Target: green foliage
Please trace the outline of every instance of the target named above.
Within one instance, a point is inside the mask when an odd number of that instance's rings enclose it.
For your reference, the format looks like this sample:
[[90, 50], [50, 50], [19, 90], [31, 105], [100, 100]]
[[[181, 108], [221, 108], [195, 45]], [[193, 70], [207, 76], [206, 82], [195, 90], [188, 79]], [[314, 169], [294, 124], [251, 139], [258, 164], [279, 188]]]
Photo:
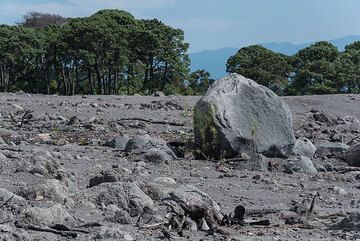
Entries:
[[275, 53], [261, 46], [256, 45], [240, 49], [237, 54], [229, 58], [227, 66], [227, 71], [233, 73], [239, 73], [254, 80], [260, 84], [265, 85], [279, 94], [294, 95], [319, 94], [352, 93], [357, 93], [360, 86], [360, 42], [356, 42], [347, 46], [345, 51], [340, 53], [336, 47], [329, 43], [322, 41], [301, 50], [296, 54], [290, 57]]
[[262, 46], [258, 45], [248, 46], [250, 47], [241, 48], [234, 56], [230, 57], [227, 63], [227, 71], [231, 73], [238, 73], [248, 78], [252, 79], [258, 83], [267, 87], [271, 89], [279, 94], [281, 94], [286, 87], [288, 82], [287, 79], [292, 69], [292, 68], [289, 62], [289, 57], [269, 50]]
[[137, 20], [128, 12], [116, 10], [102, 10], [89, 17], [70, 19], [66, 19], [56, 15], [37, 13], [30, 13], [24, 16], [17, 27], [0, 25], [0, 91], [7, 91], [17, 89], [35, 93], [57, 93], [66, 95], [79, 94], [111, 94], [152, 93], [156, 90], [168, 90], [168, 92], [181, 92], [186, 89], [183, 80], [187, 78], [189, 70], [189, 60], [187, 54], [188, 45], [184, 40], [184, 34], [182, 30], [172, 28], [157, 20]]
[[187, 94], [192, 95], [203, 95], [211, 85], [214, 81], [213, 79], [210, 79], [210, 73], [204, 70], [198, 70], [196, 71], [191, 73], [189, 77], [188, 90]]
[[195, 108], [193, 115], [195, 135], [197, 135], [199, 140], [198, 146], [199, 150], [203, 155], [212, 157], [218, 160], [222, 159], [223, 155], [221, 148], [220, 138], [219, 133], [214, 122], [215, 114], [215, 107], [211, 105], [212, 106], [206, 107], [206, 111], [199, 111]]

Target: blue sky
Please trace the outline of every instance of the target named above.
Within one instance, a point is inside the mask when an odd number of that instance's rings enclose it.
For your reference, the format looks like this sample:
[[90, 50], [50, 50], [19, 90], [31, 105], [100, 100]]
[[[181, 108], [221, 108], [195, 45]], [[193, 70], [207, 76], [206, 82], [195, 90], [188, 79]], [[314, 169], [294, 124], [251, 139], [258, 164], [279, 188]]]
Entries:
[[101, 9], [110, 8], [117, 8], [129, 11], [138, 18], [157, 18], [169, 25], [183, 29], [187, 40], [191, 44], [190, 53], [206, 49], [214, 49], [224, 47], [239, 47], [250, 44], [264, 42], [285, 42], [300, 43], [339, 38], [351, 34], [360, 36], [360, 0], [0, 0], [0, 23], [7, 24], [12, 24], [28, 11], [37, 11], [61, 14], [68, 17], [89, 15]]

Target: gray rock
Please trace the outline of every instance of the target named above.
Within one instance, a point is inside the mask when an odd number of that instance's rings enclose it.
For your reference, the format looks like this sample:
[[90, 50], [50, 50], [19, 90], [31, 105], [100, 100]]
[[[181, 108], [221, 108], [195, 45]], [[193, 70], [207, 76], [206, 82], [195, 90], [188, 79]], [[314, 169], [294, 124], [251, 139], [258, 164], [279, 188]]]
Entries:
[[151, 149], [150, 149], [144, 154], [143, 158], [145, 162], [150, 162], [159, 164], [162, 163], [167, 163], [174, 160], [175, 159], [164, 151], [159, 149], [153, 148]]
[[342, 155], [345, 151], [349, 149], [349, 146], [343, 143], [337, 142], [325, 142], [318, 145], [316, 145], [317, 150], [316, 153], [318, 156], [337, 157]]
[[148, 195], [154, 200], [159, 201], [165, 199], [170, 199], [170, 197], [169, 193], [177, 187], [179, 186], [174, 179], [167, 177], [158, 177], [151, 182], [147, 185]]
[[106, 206], [111, 204], [115, 205], [121, 209], [127, 210], [131, 211], [130, 215], [135, 216], [142, 212], [143, 208], [146, 207], [153, 208], [154, 204], [153, 200], [140, 189], [138, 185], [134, 182], [115, 182], [113, 183], [103, 183], [99, 185], [89, 188], [83, 192], [78, 194], [78, 198], [84, 198], [100, 206], [104, 205]]
[[253, 152], [257, 151], [268, 156], [287, 156], [291, 154], [295, 141], [291, 112], [287, 104], [273, 92], [267, 88], [258, 84], [254, 81], [237, 74], [232, 74], [222, 79], [217, 80], [196, 105], [194, 111], [194, 123], [195, 141], [204, 154], [216, 158], [224, 157], [228, 158], [233, 157], [243, 152]]
[[316, 163], [315, 168], [316, 168], [318, 172], [327, 172], [327, 170], [323, 165], [317, 164]]
[[165, 97], [165, 94], [164, 93], [160, 91], [156, 91], [153, 95], [155, 97]]
[[72, 203], [73, 201], [70, 197], [69, 191], [68, 188], [59, 181], [54, 179], [49, 179], [45, 181], [45, 183], [38, 186], [33, 189], [35, 193], [31, 195], [34, 196], [37, 201], [41, 201], [46, 200], [61, 204]]
[[176, 188], [172, 191], [169, 194], [172, 200], [179, 204], [181, 206], [185, 206], [190, 210], [192, 210], [197, 209], [193, 207], [206, 207], [212, 210], [214, 217], [218, 220], [222, 220], [222, 215], [221, 211], [220, 206], [205, 193], [199, 190], [199, 189], [192, 185], [183, 185]]
[[41, 225], [50, 226], [54, 224], [59, 224], [68, 223], [72, 221], [73, 221], [73, 217], [65, 210], [63, 206], [59, 204], [56, 204], [52, 206], [47, 208], [33, 207], [26, 208], [22, 214], [23, 220], [25, 220], [30, 223], [37, 225]]
[[348, 150], [346, 151], [345, 156], [345, 160], [349, 165], [353, 166], [360, 167], [360, 144], [358, 144], [353, 146]]
[[171, 148], [167, 145], [166, 141], [160, 138], [151, 138], [149, 135], [145, 134], [147, 135], [137, 136], [129, 140], [125, 148], [125, 151], [131, 151], [135, 152], [140, 151], [144, 151], [149, 150], [155, 148], [155, 149], [159, 149], [165, 152], [174, 158], [177, 158], [176, 154], [173, 152]]
[[90, 179], [88, 187], [90, 188], [94, 186], [98, 185], [102, 183], [113, 182], [123, 181], [127, 181], [130, 180], [131, 175], [131, 171], [125, 168], [115, 168], [117, 169], [103, 170], [100, 173], [100, 174]]
[[233, 164], [234, 169], [244, 171], [244, 170], [251, 171], [266, 172], [268, 171], [268, 167], [269, 159], [264, 156], [260, 154], [257, 154], [252, 156], [252, 158], [245, 161], [240, 161]]
[[6, 137], [14, 135], [18, 134], [17, 133], [11, 130], [3, 128], [0, 128], [0, 136], [2, 137]]
[[0, 189], [0, 203], [8, 200], [13, 196], [12, 201], [20, 202], [25, 200], [21, 197], [5, 189], [1, 188]]
[[313, 163], [312, 160], [306, 157], [302, 156], [295, 156], [297, 157], [292, 157], [292, 158], [286, 161], [285, 168], [285, 172], [288, 173], [299, 172], [310, 173], [314, 174], [318, 172]]
[[302, 137], [297, 140], [293, 149], [293, 153], [294, 155], [305, 156], [309, 158], [311, 158], [315, 155], [316, 149], [315, 145], [308, 139], [304, 137]]
[[328, 171], [334, 171], [335, 169], [333, 165], [333, 164], [326, 162], [328, 163], [325, 163], [323, 164], [324, 168]]
[[2, 137], [0, 135], [0, 145], [6, 145], [6, 143]]
[[95, 234], [94, 239], [95, 240], [124, 240], [125, 234], [122, 230], [121, 232], [122, 228], [120, 227], [103, 227], [105, 226], [101, 227], [99, 231]]
[[357, 213], [353, 213], [343, 219], [339, 222], [330, 227], [330, 229], [334, 230], [338, 230], [355, 231], [360, 231], [360, 213], [356, 212]]
[[5, 155], [0, 152], [0, 161], [5, 161], [7, 159]]
[[130, 214], [125, 210], [121, 209], [119, 209], [116, 205], [112, 205], [112, 204], [107, 206], [105, 212], [107, 222], [108, 221], [116, 223], [125, 224], [131, 224], [132, 222]]
[[317, 112], [313, 114], [313, 116], [316, 122], [317, 121], [321, 123], [328, 124], [326, 125], [330, 126], [334, 125], [334, 122], [331, 117], [324, 113], [318, 112]]
[[124, 151], [128, 142], [131, 139], [128, 137], [129, 136], [125, 134], [112, 140], [105, 143], [105, 147], [106, 146], [118, 149], [119, 150]]
[[126, 189], [128, 195], [129, 203], [130, 203], [132, 208], [131, 211], [132, 216], [135, 216], [142, 212], [145, 207], [152, 208], [154, 207], [154, 203], [152, 199], [141, 190], [134, 182], [130, 182], [125, 185], [125, 189]]

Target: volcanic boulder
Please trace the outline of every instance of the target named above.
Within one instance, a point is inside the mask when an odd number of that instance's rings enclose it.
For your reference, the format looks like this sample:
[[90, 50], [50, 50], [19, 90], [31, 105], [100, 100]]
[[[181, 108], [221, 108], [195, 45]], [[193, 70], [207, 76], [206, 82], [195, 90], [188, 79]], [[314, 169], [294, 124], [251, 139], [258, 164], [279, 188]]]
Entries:
[[194, 111], [194, 123], [195, 141], [202, 153], [209, 157], [218, 158], [222, 157], [229, 158], [236, 156], [241, 153], [261, 153], [267, 156], [290, 156], [295, 140], [293, 129], [292, 117], [289, 107], [273, 92], [267, 88], [258, 84], [254, 81], [237, 74], [232, 74], [228, 76], [216, 81], [196, 105]]

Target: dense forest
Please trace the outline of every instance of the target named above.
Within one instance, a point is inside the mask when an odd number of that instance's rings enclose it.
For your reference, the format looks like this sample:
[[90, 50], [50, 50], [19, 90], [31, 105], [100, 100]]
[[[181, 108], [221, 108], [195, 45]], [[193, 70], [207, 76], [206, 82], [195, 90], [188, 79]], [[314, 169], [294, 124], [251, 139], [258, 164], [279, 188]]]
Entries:
[[235, 55], [229, 58], [227, 65], [227, 72], [239, 73], [254, 80], [259, 83], [266, 86], [281, 95], [296, 95], [319, 94], [352, 93], [360, 93], [360, 42], [356, 42], [347, 46], [344, 52], [339, 52], [335, 46], [327, 42], [322, 41], [301, 50], [296, 54], [292, 56], [288, 56], [271, 51], [259, 45], [254, 45], [240, 49]]
[[[82, 94], [132, 94], [136, 93], [149, 94], [157, 90], [169, 93], [179, 93], [198, 94], [189, 88], [200, 90], [204, 84], [190, 79], [189, 71], [188, 44], [184, 42], [184, 34], [182, 30], [172, 28], [157, 20], [137, 20], [130, 14], [124, 11], [114, 10], [103, 10], [89, 17], [68, 19], [55, 15], [32, 12], [26, 15], [14, 26], [0, 25], [0, 91], [11, 91], [22, 90], [27, 92], [51, 94], [56, 93], [65, 95]], [[191, 75], [202, 79], [204, 75], [200, 71]], [[185, 85], [184, 80], [188, 80]]]
[[[14, 26], [0, 25], [0, 92], [7, 92], [21, 90], [32, 93], [72, 95], [77, 94], [151, 94], [158, 90], [169, 94], [202, 95], [213, 81], [205, 70], [199, 70], [189, 74], [190, 61], [187, 53], [189, 45], [184, 39], [184, 32], [166, 25], [157, 19], [146, 20], [134, 18], [130, 13], [118, 10], [102, 10], [89, 17], [79, 18], [65, 18], [61, 16], [43, 13], [31, 12], [26, 15]], [[346, 93], [360, 93], [360, 41], [347, 46], [345, 52], [339, 52], [336, 47], [326, 42], [319, 42], [291, 56], [286, 56], [257, 45], [242, 48], [228, 60], [227, 73], [239, 73], [260, 83], [283, 95]]]

